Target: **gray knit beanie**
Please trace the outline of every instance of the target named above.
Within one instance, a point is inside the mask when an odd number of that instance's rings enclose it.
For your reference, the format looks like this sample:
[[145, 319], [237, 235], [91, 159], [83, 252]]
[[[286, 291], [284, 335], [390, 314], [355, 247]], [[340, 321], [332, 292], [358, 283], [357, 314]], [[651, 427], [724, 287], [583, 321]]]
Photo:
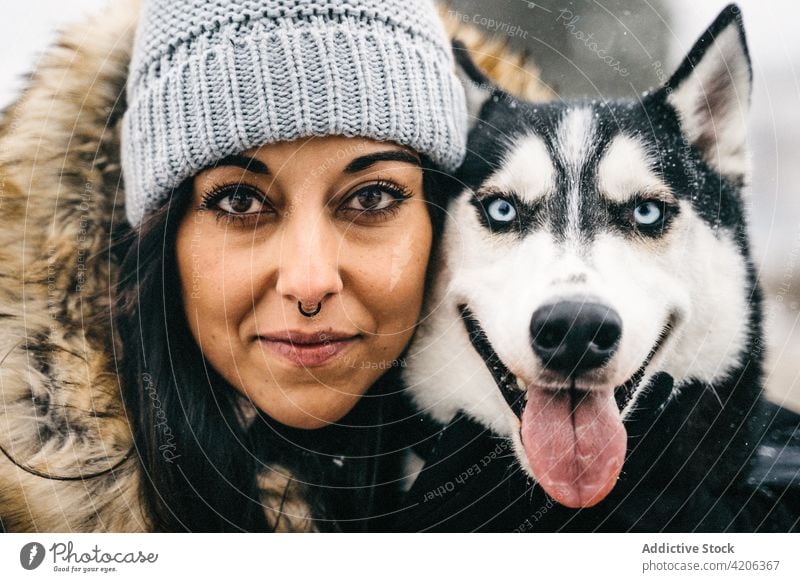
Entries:
[[178, 184], [222, 158], [267, 143], [321, 135], [359, 136], [395, 142], [425, 154], [445, 170], [455, 170], [465, 154], [466, 112], [463, 88], [455, 75], [449, 42], [431, 0], [145, 0], [136, 35], [127, 88], [128, 106], [122, 126], [122, 160], [126, 189], [126, 214], [131, 225], [138, 225], [145, 214], [157, 208]]

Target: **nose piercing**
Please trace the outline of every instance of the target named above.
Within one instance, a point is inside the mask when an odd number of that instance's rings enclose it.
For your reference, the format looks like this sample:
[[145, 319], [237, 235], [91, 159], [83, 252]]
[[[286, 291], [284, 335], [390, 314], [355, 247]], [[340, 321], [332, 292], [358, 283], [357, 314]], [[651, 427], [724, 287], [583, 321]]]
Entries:
[[312, 317], [316, 315], [320, 312], [321, 308], [321, 302], [317, 303], [316, 307], [314, 311], [308, 311], [304, 310], [304, 307], [301, 301], [298, 301], [298, 307], [301, 314], [306, 317]]

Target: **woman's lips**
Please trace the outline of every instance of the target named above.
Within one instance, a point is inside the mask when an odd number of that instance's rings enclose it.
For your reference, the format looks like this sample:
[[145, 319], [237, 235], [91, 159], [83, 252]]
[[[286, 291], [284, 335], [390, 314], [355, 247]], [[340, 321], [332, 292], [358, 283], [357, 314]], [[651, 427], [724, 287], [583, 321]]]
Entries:
[[357, 341], [358, 337], [356, 336], [351, 338], [338, 340], [330, 340], [320, 343], [306, 344], [292, 343], [285, 341], [272, 340], [262, 337], [258, 338], [263, 346], [297, 366], [310, 367], [322, 365], [348, 348]]

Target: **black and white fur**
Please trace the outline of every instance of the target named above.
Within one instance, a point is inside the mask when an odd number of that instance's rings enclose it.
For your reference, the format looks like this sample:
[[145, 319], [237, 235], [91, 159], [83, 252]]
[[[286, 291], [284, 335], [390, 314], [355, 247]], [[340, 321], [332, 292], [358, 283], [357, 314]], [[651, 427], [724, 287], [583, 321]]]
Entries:
[[[745, 127], [752, 85], [751, 66], [739, 9], [729, 5], [701, 37], [668, 83], [636, 100], [535, 103], [518, 100], [490, 83], [456, 46], [473, 117], [466, 159], [457, 176], [462, 189], [448, 208], [435, 283], [421, 324], [409, 350], [403, 379], [418, 408], [444, 425], [461, 413], [511, 441], [519, 464], [534, 478], [521, 443], [519, 409], [526, 385], [533, 383], [555, 390], [573, 388], [588, 390], [614, 388], [623, 421], [633, 413], [652, 376], [663, 371], [675, 380], [667, 399], [687, 408], [687, 421], [671, 451], [702, 470], [700, 479], [722, 491], [738, 478], [768, 424], [761, 413], [763, 345], [761, 295], [749, 247], [745, 211], [749, 174]], [[578, 377], [551, 372], [532, 348], [531, 317], [539, 308], [566, 300], [601, 304], [619, 315], [622, 333], [612, 357], [603, 366]], [[636, 221], [657, 208], [665, 218], [653, 228]], [[515, 210], [513, 221], [499, 220], [510, 206]]]

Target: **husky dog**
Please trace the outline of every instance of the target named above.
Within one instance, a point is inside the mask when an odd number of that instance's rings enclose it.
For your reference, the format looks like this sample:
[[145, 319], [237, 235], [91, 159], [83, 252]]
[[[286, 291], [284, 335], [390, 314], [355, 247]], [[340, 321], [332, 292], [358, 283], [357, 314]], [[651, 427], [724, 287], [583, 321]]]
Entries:
[[[762, 400], [763, 345], [761, 295], [747, 239], [744, 189], [748, 181], [746, 118], [753, 79], [740, 12], [731, 4], [707, 29], [671, 78], [657, 90], [630, 101], [559, 102], [540, 104], [518, 100], [492, 84], [456, 46], [475, 122], [470, 131], [468, 156], [456, 177], [461, 189], [448, 208], [436, 275], [423, 320], [409, 349], [403, 380], [417, 407], [443, 425], [462, 414], [507, 441], [519, 468], [562, 508], [589, 508], [602, 502], [616, 486], [630, 452], [630, 422], [644, 401], [655, 419], [668, 408], [682, 410], [681, 422], [664, 435], [662, 455], [671, 456], [675, 474], [656, 476], [672, 486], [680, 482], [690, 496], [702, 480], [707, 491], [721, 495], [743, 481], [777, 414], [792, 414]], [[670, 378], [668, 390], [657, 389], [657, 378]]]

